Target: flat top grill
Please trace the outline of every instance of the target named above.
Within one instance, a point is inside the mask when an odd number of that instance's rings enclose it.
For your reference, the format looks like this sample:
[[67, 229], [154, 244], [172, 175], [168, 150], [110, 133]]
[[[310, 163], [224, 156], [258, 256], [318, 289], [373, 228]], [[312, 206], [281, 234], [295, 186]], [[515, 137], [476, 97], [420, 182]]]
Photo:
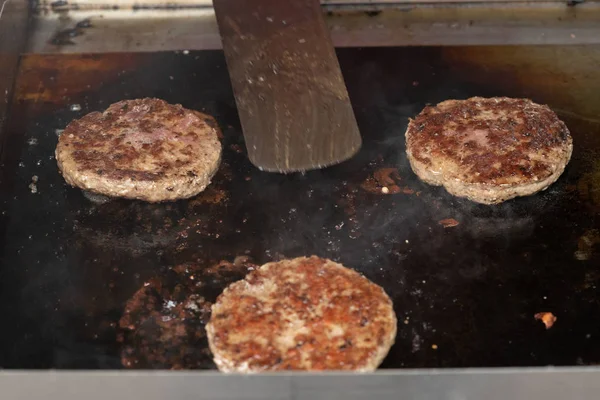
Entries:
[[[564, 106], [558, 110], [574, 137], [574, 155], [562, 178], [543, 193], [490, 207], [471, 203], [419, 182], [406, 161], [403, 133], [409, 120], [428, 103], [474, 96], [530, 96], [537, 102], [562, 105], [573, 92], [554, 90], [564, 83], [564, 75], [539, 85], [523, 85], [523, 76], [537, 71], [503, 71], [490, 79], [480, 65], [464, 62], [477, 51], [492, 52], [501, 58], [516, 52], [514, 47], [471, 49], [464, 48], [344, 49], [338, 53], [365, 143], [359, 155], [350, 161], [325, 170], [285, 176], [260, 172], [247, 159], [224, 59], [220, 51], [85, 55], [31, 55], [23, 57], [2, 152], [0, 306], [4, 326], [0, 331], [0, 366], [6, 368], [121, 368], [121, 354], [126, 343], [119, 343], [119, 323], [126, 301], [151, 278], [168, 279], [169, 267], [192, 261], [207, 268], [222, 260], [231, 261], [245, 255], [258, 264], [280, 258], [314, 254], [331, 258], [358, 270], [383, 287], [393, 299], [400, 324], [396, 343], [382, 368], [568, 365], [596, 364], [600, 359], [598, 286], [600, 282], [600, 234], [597, 230], [600, 206], [600, 123]], [[214, 115], [224, 132], [222, 166], [209, 189], [194, 199], [156, 205], [120, 200], [94, 205], [77, 189], [68, 187], [58, 172], [53, 154], [60, 130], [73, 119], [122, 99], [154, 96]], [[207, 300], [212, 301], [227, 283], [241, 277], [237, 270], [219, 280], [207, 280]], [[533, 315], [547, 310], [559, 318], [549, 331]], [[592, 90], [586, 104], [596, 110], [600, 102]], [[194, 367], [215, 368], [208, 358]], [[165, 364], [146, 364], [138, 368], [165, 368]]]

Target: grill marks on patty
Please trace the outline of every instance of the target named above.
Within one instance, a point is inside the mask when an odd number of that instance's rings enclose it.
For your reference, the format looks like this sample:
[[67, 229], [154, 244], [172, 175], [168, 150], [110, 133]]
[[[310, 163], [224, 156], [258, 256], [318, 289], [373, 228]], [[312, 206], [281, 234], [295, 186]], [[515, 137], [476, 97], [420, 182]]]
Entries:
[[549, 156], [552, 148], [564, 145], [570, 138], [568, 130], [563, 122], [558, 119], [555, 113], [546, 106], [537, 105], [526, 99], [492, 98], [494, 99], [474, 98], [464, 101], [448, 101], [435, 106], [428, 106], [411, 122], [410, 133], [410, 142], [413, 157], [435, 169], [434, 157], [451, 158], [463, 172], [461, 177], [465, 182], [502, 184], [537, 178], [545, 178], [552, 173], [552, 167], [543, 157]]
[[[193, 154], [193, 144], [198, 138], [198, 132], [211, 131], [210, 117], [206, 116], [201, 117], [180, 106], [171, 105], [156, 99], [145, 100], [124, 101], [111, 105], [104, 113], [94, 112], [70, 124], [63, 133], [68, 143], [73, 149], [73, 158], [82, 170], [93, 171], [117, 179], [131, 178], [135, 180], [156, 180], [175, 169], [181, 169], [190, 164]], [[148, 171], [133, 170], [129, 167], [142, 162], [150, 167]], [[165, 154], [176, 151], [180, 154], [176, 158], [166, 157]], [[108, 141], [112, 153], [103, 151]]]
[[209, 343], [217, 365], [222, 371], [255, 372], [270, 370], [373, 370], [381, 363], [394, 341], [396, 333], [396, 320], [391, 301], [382, 289], [356, 272], [331, 261], [316, 257], [302, 258], [266, 264], [250, 274], [243, 280], [230, 285], [218, 299], [212, 309], [212, 316], [207, 328]]
[[208, 185], [220, 162], [221, 148], [218, 137], [219, 131], [213, 118], [196, 111], [188, 110], [179, 105], [172, 105], [158, 99], [146, 98], [115, 103], [102, 113], [94, 112], [70, 123], [60, 137], [56, 152], [59, 166], [67, 182], [84, 189], [110, 196], [116, 196], [153, 201], [161, 201], [189, 197], [201, 191]]
[[[527, 99], [497, 98], [485, 98], [475, 97], [467, 100], [447, 100], [435, 106], [428, 106], [409, 124], [406, 135], [407, 151], [413, 170], [426, 182], [445, 186], [452, 193], [458, 195], [468, 186], [492, 190], [496, 187], [515, 187], [517, 192], [511, 193], [500, 193], [498, 199], [493, 199], [493, 193], [482, 194], [481, 202], [488, 203], [497, 202], [521, 195], [534, 193], [546, 187], [558, 178], [570, 158], [572, 147], [572, 139], [566, 126], [546, 105], [538, 105]], [[531, 187], [531, 192], [527, 193], [527, 189], [521, 193], [518, 187], [548, 180], [548, 184], [543, 187]], [[477, 201], [478, 194], [472, 191], [465, 196]]]

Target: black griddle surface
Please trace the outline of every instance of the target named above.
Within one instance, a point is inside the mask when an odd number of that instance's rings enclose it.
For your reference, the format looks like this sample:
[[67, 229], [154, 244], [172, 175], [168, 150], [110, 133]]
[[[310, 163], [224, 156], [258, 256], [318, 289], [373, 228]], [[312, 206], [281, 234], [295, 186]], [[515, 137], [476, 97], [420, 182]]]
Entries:
[[[357, 269], [385, 289], [393, 299], [399, 322], [398, 337], [383, 368], [567, 365], [590, 364], [600, 362], [600, 307], [597, 287], [600, 282], [600, 242], [594, 250], [600, 211], [594, 190], [600, 188], [600, 126], [564, 117], [574, 137], [575, 155], [560, 180], [543, 193], [494, 206], [483, 206], [450, 196], [444, 190], [420, 183], [411, 171], [405, 155], [404, 132], [408, 121], [428, 103], [473, 96], [523, 95], [516, 85], [491, 79], [487, 85], [469, 83], [467, 71], [459, 71], [442, 60], [439, 49], [349, 49], [338, 52], [364, 140], [363, 150], [352, 161], [324, 170], [285, 176], [258, 171], [248, 162], [222, 53], [206, 52], [87, 56], [25, 56], [2, 152], [2, 234], [0, 277], [0, 368], [121, 368], [118, 322], [126, 301], [151, 277], [167, 275], [168, 267], [191, 261], [207, 266], [245, 254], [258, 264], [284, 257], [317, 254]], [[224, 133], [224, 162], [208, 192], [195, 199], [156, 205], [120, 200], [100, 205], [89, 202], [79, 190], [67, 186], [60, 175], [53, 156], [59, 130], [71, 120], [122, 99], [153, 96], [215, 115]], [[366, 190], [364, 182], [381, 168], [398, 168], [401, 193], [384, 195]], [[547, 310], [559, 318], [549, 331], [532, 316]], [[438, 221], [453, 217], [460, 225], [445, 229]], [[37, 175], [37, 194], [28, 186]], [[552, 99], [533, 95], [533, 100], [550, 103]], [[213, 289], [213, 299], [223, 287], [223, 282]]]

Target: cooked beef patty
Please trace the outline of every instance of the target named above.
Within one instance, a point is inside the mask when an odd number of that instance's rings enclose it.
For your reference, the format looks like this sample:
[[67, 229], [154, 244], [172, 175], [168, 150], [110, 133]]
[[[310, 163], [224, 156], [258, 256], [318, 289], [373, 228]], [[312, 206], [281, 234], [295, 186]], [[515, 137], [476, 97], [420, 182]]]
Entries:
[[268, 263], [249, 274], [245, 279], [232, 284], [220, 295], [212, 308], [211, 318], [206, 328], [210, 347], [218, 368], [225, 372], [256, 372], [274, 370], [344, 370], [371, 371], [376, 369], [383, 360], [395, 340], [397, 325], [392, 302], [383, 289], [356, 272], [332, 261], [312, 256]]
[[435, 106], [428, 106], [413, 120], [409, 122], [406, 137], [407, 154], [413, 171], [424, 181], [430, 184], [444, 186], [451, 194], [485, 204], [497, 204], [512, 198], [529, 195], [545, 189], [559, 178], [571, 157], [573, 145], [571, 136], [566, 126], [548, 106], [536, 104], [527, 99], [473, 97], [467, 100], [447, 100]]
[[137, 100], [126, 100], [113, 104], [103, 113], [93, 112], [69, 124], [60, 137], [56, 151], [58, 165], [66, 181], [70, 184], [91, 192], [113, 197], [121, 197], [155, 202], [168, 201], [191, 197], [204, 190], [217, 170], [221, 159], [221, 145], [218, 138], [218, 126], [213, 118], [199, 112], [185, 109], [180, 105], [171, 105], [161, 100], [146, 98]]

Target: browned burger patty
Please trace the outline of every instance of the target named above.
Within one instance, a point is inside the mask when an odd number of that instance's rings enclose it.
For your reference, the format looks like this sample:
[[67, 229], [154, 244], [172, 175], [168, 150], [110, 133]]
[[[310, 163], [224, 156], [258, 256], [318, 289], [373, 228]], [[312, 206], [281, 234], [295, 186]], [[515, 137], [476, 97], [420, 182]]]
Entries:
[[222, 372], [256, 372], [274, 370], [345, 370], [374, 371], [384, 359], [395, 340], [397, 325], [392, 302], [383, 289], [356, 272], [332, 261], [312, 256], [266, 264], [252, 272], [243, 280], [233, 283], [221, 294], [212, 308], [211, 318], [206, 328], [210, 347], [216, 364]]
[[56, 151], [58, 166], [67, 182], [88, 191], [113, 197], [121, 197], [156, 202], [192, 197], [205, 189], [218, 168], [221, 156], [221, 145], [218, 138], [218, 127], [213, 118], [199, 112], [185, 109], [180, 105], [172, 105], [158, 99], [145, 98], [136, 100], [126, 100], [113, 104], [103, 113], [93, 112], [69, 124], [60, 137]]
[[559, 178], [571, 157], [573, 146], [570, 134], [566, 126], [548, 106], [536, 104], [527, 99], [473, 97], [467, 100], [447, 100], [435, 106], [428, 106], [413, 120], [409, 122], [406, 137], [407, 154], [413, 171], [424, 181], [430, 184], [444, 186], [451, 194], [485, 204], [497, 204], [512, 198], [529, 195], [545, 189]]

